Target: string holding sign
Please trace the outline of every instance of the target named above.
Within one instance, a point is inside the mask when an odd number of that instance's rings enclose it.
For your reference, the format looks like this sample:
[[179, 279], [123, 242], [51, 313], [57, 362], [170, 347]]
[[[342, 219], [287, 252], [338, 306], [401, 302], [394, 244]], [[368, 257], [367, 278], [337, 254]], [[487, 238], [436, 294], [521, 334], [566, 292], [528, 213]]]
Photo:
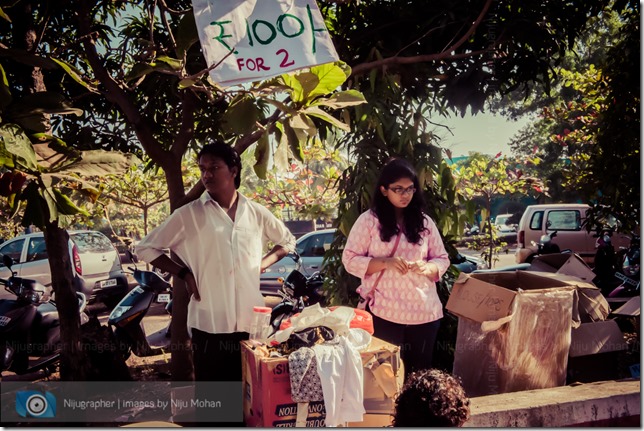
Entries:
[[339, 60], [315, 0], [192, 0], [196, 23], [205, 58], [209, 67], [221, 63], [210, 71], [211, 79], [224, 87], [251, 81], [256, 81], [296, 70]]

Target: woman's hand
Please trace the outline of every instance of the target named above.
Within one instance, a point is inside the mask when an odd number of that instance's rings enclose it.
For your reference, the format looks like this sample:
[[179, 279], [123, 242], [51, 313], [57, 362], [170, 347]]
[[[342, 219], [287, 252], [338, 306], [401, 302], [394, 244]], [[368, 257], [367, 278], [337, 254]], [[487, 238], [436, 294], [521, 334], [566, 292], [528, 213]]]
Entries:
[[405, 274], [409, 271], [409, 266], [406, 260], [401, 257], [391, 257], [389, 258], [385, 258], [385, 267], [386, 269], [398, 271], [401, 274]]
[[422, 260], [417, 261], [409, 263], [409, 269], [414, 272], [423, 275], [427, 276], [434, 280], [438, 279], [439, 271], [438, 267], [435, 263]]

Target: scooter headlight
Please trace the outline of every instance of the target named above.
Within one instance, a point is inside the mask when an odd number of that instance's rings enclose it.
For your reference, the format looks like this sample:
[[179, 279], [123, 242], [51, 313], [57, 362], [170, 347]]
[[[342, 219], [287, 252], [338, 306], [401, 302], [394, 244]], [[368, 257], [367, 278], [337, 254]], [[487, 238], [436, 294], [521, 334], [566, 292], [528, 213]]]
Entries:
[[2, 369], [7, 369], [9, 368], [11, 364], [13, 359], [14, 349], [10, 346], [7, 343], [2, 351]]
[[109, 320], [111, 321], [119, 318], [124, 314], [129, 311], [132, 307], [130, 306], [125, 306], [119, 305], [111, 312]]

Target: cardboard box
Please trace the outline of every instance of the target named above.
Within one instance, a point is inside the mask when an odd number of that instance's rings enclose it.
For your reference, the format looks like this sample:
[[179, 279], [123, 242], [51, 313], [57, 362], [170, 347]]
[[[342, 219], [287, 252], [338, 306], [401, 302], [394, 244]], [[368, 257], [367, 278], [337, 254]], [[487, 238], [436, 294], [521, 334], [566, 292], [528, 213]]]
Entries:
[[619, 377], [618, 356], [619, 352], [627, 349], [627, 345], [617, 323], [613, 319], [601, 322], [585, 323], [578, 328], [572, 330], [572, 338], [570, 350], [567, 377], [568, 383], [579, 382], [590, 382], [615, 379]]
[[590, 267], [578, 255], [570, 253], [557, 253], [555, 254], [548, 254], [535, 257], [530, 266], [530, 271], [552, 272], [558, 274], [569, 275], [574, 276], [586, 282], [591, 283], [596, 276]]
[[641, 300], [640, 295], [630, 298], [626, 303], [611, 313], [615, 316], [634, 317], [640, 316]]
[[346, 427], [353, 428], [368, 428], [387, 427], [391, 427], [393, 418], [390, 414], [365, 414], [362, 422], [349, 422]]
[[[601, 321], [605, 321], [610, 312], [610, 308], [609, 303], [602, 293], [600, 289], [590, 282], [586, 282], [577, 277], [571, 275], [545, 272], [525, 271], [523, 272], [534, 274], [544, 278], [550, 278], [556, 282], [576, 287], [577, 294], [577, 298], [573, 308], [573, 312], [575, 316], [575, 322], [586, 323]], [[575, 324], [572, 326], [576, 327], [579, 325]]]
[[614, 320], [608, 320], [606, 321], [582, 324], [579, 328], [572, 329], [571, 345], [569, 353], [570, 357], [577, 357], [609, 352], [616, 351], [625, 350], [627, 347], [623, 334], [618, 325]]
[[[286, 356], [273, 358], [266, 357], [261, 349], [254, 349], [251, 343], [242, 341], [243, 375], [243, 408], [246, 425], [250, 427], [291, 427], [295, 425], [298, 405], [291, 398], [288, 358]], [[387, 416], [394, 410], [393, 396], [401, 387], [404, 376], [399, 347], [373, 337], [370, 346], [361, 355], [364, 368], [364, 406], [367, 413]], [[325, 412], [324, 401], [309, 403], [307, 419], [307, 427], [325, 427]]]
[[446, 308], [459, 316], [453, 373], [460, 376], [467, 394], [471, 397], [565, 385], [567, 362], [571, 339], [571, 332], [577, 287], [554, 278], [523, 271], [483, 273], [460, 277], [454, 285]]

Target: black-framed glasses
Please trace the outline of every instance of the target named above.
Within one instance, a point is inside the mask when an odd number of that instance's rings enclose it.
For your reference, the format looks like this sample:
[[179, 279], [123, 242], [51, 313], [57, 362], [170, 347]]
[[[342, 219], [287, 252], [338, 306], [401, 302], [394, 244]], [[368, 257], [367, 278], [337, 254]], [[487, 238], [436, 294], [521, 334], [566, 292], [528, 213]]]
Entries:
[[388, 189], [392, 191], [395, 193], [400, 196], [409, 195], [413, 195], [417, 189], [413, 186], [406, 188], [400, 187], [396, 187], [390, 188]]

